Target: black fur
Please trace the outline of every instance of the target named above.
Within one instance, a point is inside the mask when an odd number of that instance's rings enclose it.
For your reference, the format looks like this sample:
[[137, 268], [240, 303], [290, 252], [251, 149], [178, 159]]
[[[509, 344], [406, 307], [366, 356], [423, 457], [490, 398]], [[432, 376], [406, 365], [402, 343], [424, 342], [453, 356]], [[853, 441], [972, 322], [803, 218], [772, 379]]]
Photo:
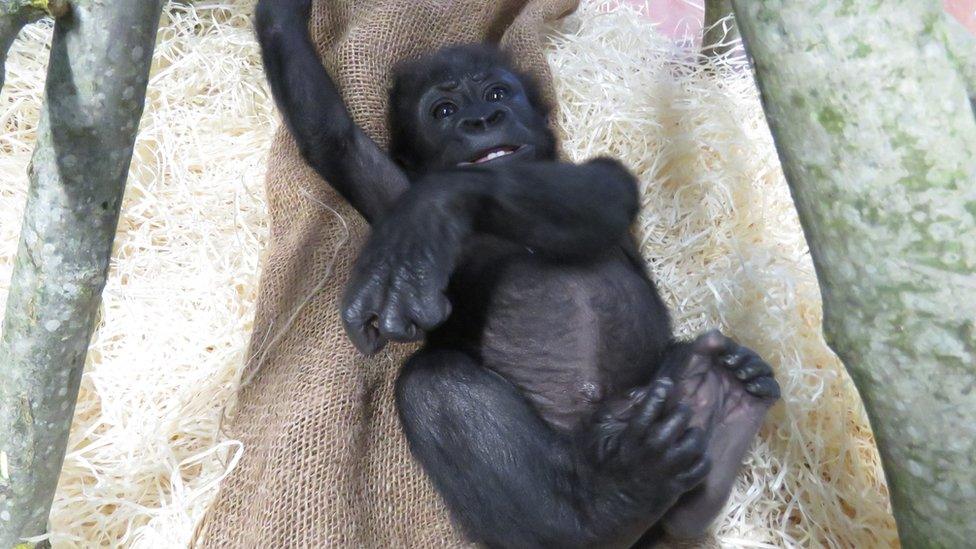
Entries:
[[[433, 84], [459, 78], [463, 76], [486, 71], [493, 67], [507, 67], [525, 86], [529, 102], [539, 114], [548, 119], [553, 107], [545, 100], [538, 83], [534, 77], [515, 68], [509, 56], [504, 52], [484, 44], [466, 44], [445, 48], [430, 56], [400, 62], [393, 68], [393, 84], [391, 88], [389, 105], [390, 155], [402, 165], [417, 156], [412, 147], [415, 137], [412, 125], [397, 123], [406, 118], [406, 113], [418, 100], [421, 94]], [[555, 137], [550, 132], [551, 142], [548, 146], [554, 156], [557, 146]]]
[[617, 161], [604, 158], [577, 164], [559, 162], [544, 100], [536, 82], [515, 69], [509, 58], [489, 45], [451, 47], [396, 67], [390, 100], [391, 152], [388, 157], [353, 123], [332, 80], [317, 59], [306, 30], [308, 0], [260, 0], [257, 10], [257, 28], [268, 78], [277, 103], [306, 160], [373, 224], [373, 233], [359, 256], [341, 308], [349, 338], [365, 353], [375, 353], [389, 341], [425, 340], [425, 346], [404, 364], [396, 386], [396, 403], [410, 447], [441, 493], [454, 517], [473, 539], [493, 547], [622, 547], [647, 543], [662, 530], [681, 537], [699, 536], [722, 507], [746, 449], [779, 391], [769, 366], [751, 351], [714, 331], [687, 343], [673, 340], [668, 312], [637, 254], [629, 228], [637, 210], [636, 179]]

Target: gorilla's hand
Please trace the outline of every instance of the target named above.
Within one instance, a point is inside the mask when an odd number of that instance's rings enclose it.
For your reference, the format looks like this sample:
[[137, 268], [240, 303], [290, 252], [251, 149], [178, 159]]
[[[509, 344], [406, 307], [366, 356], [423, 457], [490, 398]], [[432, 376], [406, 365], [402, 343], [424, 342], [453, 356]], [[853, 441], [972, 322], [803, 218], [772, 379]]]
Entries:
[[356, 347], [366, 355], [380, 351], [388, 340], [409, 341], [421, 339], [423, 334], [443, 322], [451, 312], [451, 306], [444, 292], [454, 268], [464, 235], [468, 232], [469, 222], [450, 206], [450, 201], [437, 193], [410, 190], [375, 228], [357, 261], [346, 290], [342, 306], [342, 316], [346, 332]]
[[688, 426], [692, 411], [684, 404], [668, 405], [675, 384], [668, 378], [661, 378], [643, 387], [636, 388], [624, 397], [608, 402], [596, 416], [590, 435], [594, 461], [602, 471], [614, 478], [623, 480], [631, 496], [668, 507], [681, 495], [699, 484], [709, 472], [710, 461], [706, 451], [707, 435], [702, 429]]

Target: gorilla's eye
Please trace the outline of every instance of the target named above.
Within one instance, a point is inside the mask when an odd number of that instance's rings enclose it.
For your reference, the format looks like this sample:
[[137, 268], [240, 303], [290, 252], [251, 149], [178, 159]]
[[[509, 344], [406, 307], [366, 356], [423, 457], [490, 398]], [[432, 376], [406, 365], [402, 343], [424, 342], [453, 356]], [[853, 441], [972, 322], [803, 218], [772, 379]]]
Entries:
[[485, 99], [490, 102], [495, 102], [500, 101], [504, 99], [508, 96], [508, 90], [503, 86], [493, 86], [486, 92]]
[[432, 112], [433, 117], [437, 119], [442, 119], [450, 116], [457, 112], [457, 107], [454, 103], [447, 101], [439, 102], [433, 107]]

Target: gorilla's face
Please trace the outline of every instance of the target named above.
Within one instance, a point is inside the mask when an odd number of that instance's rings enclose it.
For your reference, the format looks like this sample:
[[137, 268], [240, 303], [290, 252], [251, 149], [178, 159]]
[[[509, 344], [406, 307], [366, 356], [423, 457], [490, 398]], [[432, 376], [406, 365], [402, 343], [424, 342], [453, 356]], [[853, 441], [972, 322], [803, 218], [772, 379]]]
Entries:
[[468, 166], [555, 158], [555, 141], [548, 127], [546, 116], [534, 107], [522, 83], [514, 73], [502, 67], [493, 67], [488, 70], [434, 82], [421, 93], [411, 113], [416, 142], [411, 147], [418, 156], [424, 172]]

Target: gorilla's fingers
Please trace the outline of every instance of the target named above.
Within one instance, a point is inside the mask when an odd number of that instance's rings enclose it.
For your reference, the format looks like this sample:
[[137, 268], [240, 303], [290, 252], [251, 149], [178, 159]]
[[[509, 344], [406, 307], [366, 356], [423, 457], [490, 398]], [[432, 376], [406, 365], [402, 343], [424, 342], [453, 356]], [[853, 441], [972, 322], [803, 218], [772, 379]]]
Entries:
[[648, 432], [655, 421], [661, 414], [669, 394], [673, 387], [673, 383], [670, 378], [662, 378], [652, 383], [646, 396], [634, 406], [633, 411], [628, 414], [632, 416], [627, 421], [626, 427], [621, 434], [622, 439], [620, 453], [625, 456], [636, 457], [645, 453], [641, 450]]
[[347, 335], [357, 350], [366, 355], [373, 355], [385, 346], [386, 342], [373, 322], [375, 315], [372, 315], [363, 320], [352, 323], [343, 318], [343, 325]]
[[668, 461], [679, 466], [696, 461], [705, 453], [706, 449], [707, 435], [703, 429], [696, 427], [691, 427], [684, 431], [673, 447], [668, 451], [667, 456]]
[[373, 322], [379, 322], [378, 313], [383, 295], [382, 278], [377, 276], [371, 276], [362, 284], [357, 284], [358, 280], [354, 278], [347, 289], [340, 315], [346, 332], [356, 348], [367, 356], [376, 353], [384, 346], [386, 342]]
[[755, 396], [763, 398], [775, 400], [780, 398], [780, 389], [779, 385], [773, 377], [760, 377], [744, 385], [746, 391]]
[[640, 409], [650, 396], [653, 390], [651, 386], [641, 386], [633, 389], [629, 391], [625, 400], [617, 401], [610, 410], [614, 417], [621, 421], [625, 422], [632, 418], [636, 411]]
[[727, 368], [733, 369], [737, 369], [746, 363], [751, 357], [756, 355], [751, 350], [743, 346], [741, 346], [723, 355], [720, 360], [721, 364]]
[[404, 305], [402, 297], [395, 289], [387, 293], [387, 299], [383, 309], [379, 316], [378, 327], [381, 335], [395, 341], [405, 341], [409, 340], [410, 328], [411, 324], [402, 311]]
[[705, 479], [711, 467], [711, 461], [707, 455], [703, 455], [693, 466], [675, 476], [674, 480], [682, 485], [688, 490], [698, 485]]
[[753, 354], [748, 359], [744, 365], [734, 371], [735, 377], [741, 381], [750, 380], [759, 377], [772, 376], [772, 368], [757, 355]]
[[452, 308], [450, 301], [440, 290], [431, 295], [419, 296], [417, 301], [409, 307], [408, 314], [412, 321], [424, 331], [429, 331], [444, 322], [450, 315]]
[[377, 270], [370, 270], [369, 276], [364, 276], [357, 273], [353, 274], [347, 286], [342, 302], [342, 314], [344, 319], [350, 323], [365, 322], [380, 311], [387, 292], [387, 275], [385, 271]]
[[643, 433], [650, 425], [654, 421], [659, 417], [664, 407], [666, 401], [674, 386], [673, 381], [669, 378], [662, 378], [655, 381], [652, 385], [649, 397], [645, 399], [644, 403], [638, 410], [632, 425]]
[[679, 404], [674, 409], [661, 423], [649, 432], [647, 443], [653, 447], [659, 449], [663, 449], [672, 445], [679, 435], [684, 432], [692, 416], [692, 412], [691, 408], [683, 404]]

